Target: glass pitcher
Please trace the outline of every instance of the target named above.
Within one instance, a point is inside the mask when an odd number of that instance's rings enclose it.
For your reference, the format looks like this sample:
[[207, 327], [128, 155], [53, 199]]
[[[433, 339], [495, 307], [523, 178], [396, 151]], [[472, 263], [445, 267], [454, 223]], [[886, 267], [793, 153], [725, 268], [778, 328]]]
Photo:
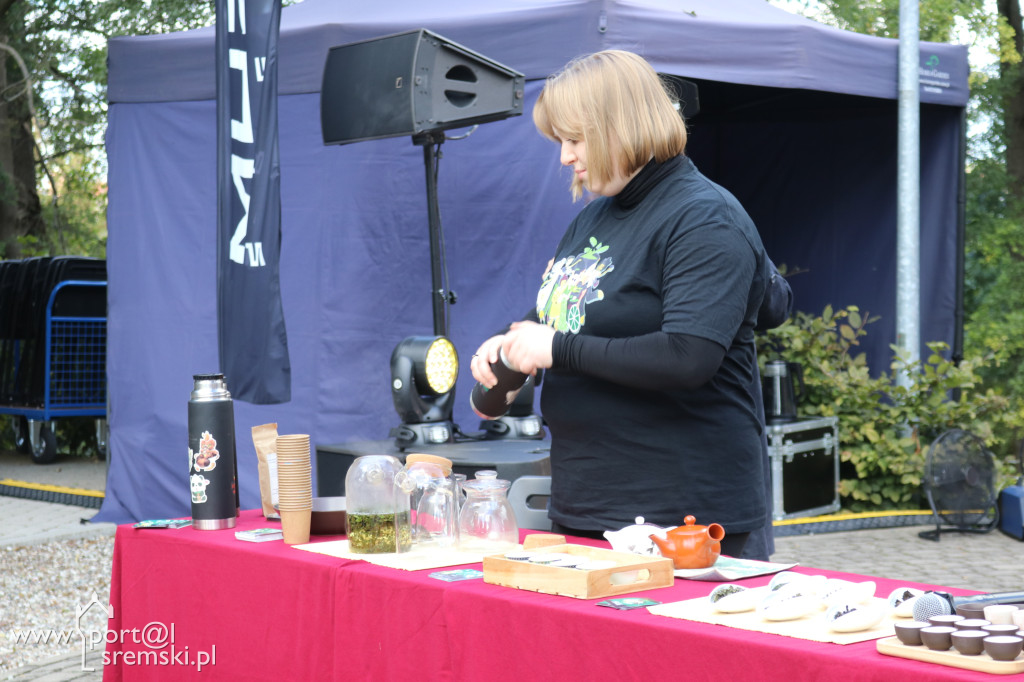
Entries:
[[387, 455], [369, 455], [356, 458], [350, 466], [346, 476], [346, 529], [350, 551], [354, 553], [392, 553], [408, 551], [411, 547], [410, 504], [408, 494], [395, 484], [395, 477], [402, 469], [402, 464], [397, 458]]
[[496, 471], [490, 470], [477, 471], [475, 480], [467, 480], [462, 486], [467, 496], [460, 512], [460, 548], [465, 551], [486, 554], [501, 553], [517, 546], [519, 542], [519, 531], [513, 510], [507, 496], [510, 481], [498, 479]]
[[405, 469], [396, 475], [395, 481], [409, 496], [413, 549], [454, 549], [458, 544], [458, 501], [455, 480], [451, 474], [451, 462], [445, 458], [414, 453], [407, 456]]

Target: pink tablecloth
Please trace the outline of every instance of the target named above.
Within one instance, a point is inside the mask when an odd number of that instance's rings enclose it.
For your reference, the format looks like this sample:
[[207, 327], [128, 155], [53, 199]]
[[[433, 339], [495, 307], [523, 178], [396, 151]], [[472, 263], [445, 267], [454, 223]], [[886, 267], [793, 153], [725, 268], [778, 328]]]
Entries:
[[[874, 641], [845, 645], [827, 644], [653, 615], [645, 609], [622, 611], [596, 606], [596, 602], [516, 590], [473, 580], [449, 583], [428, 577], [429, 571], [408, 572], [296, 550], [280, 542], [248, 543], [236, 540], [232, 531], [141, 530], [121, 525], [116, 535], [110, 601], [115, 613], [108, 627], [104, 680], [175, 680], [203, 677], [219, 680], [467, 680], [523, 682], [527, 680], [821, 680], [991, 680], [993, 676], [877, 654]], [[635, 594], [665, 603], [707, 595], [712, 584], [676, 579], [674, 586]], [[256, 511], [243, 512], [237, 530], [271, 525]], [[884, 596], [903, 583], [872, 577], [878, 583], [877, 595]], [[798, 567], [801, 571], [863, 581], [866, 577]], [[751, 587], [768, 583], [768, 576], [743, 581]]]

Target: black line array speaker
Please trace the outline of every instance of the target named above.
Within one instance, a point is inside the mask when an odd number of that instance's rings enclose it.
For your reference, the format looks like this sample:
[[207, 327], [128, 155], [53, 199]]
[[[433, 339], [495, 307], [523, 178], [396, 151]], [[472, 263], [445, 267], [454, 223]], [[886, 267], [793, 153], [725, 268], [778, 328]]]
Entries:
[[525, 78], [522, 74], [424, 29], [329, 48], [323, 74], [320, 112], [324, 144], [345, 144], [359, 141], [426, 133], [498, 120], [522, 114]]

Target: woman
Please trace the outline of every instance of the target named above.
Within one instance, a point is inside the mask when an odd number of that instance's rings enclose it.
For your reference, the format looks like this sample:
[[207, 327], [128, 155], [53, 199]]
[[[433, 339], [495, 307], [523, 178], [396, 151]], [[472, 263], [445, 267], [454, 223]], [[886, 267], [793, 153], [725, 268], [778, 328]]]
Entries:
[[768, 260], [751, 219], [733, 196], [701, 175], [685, 155], [686, 127], [655, 71], [638, 55], [621, 51], [605, 51], [575, 60], [547, 81], [532, 114], [537, 130], [560, 145], [560, 163], [573, 169], [572, 194], [578, 200], [585, 189], [597, 195], [570, 224], [541, 283], [535, 316], [484, 342], [470, 364], [475, 378], [489, 387], [497, 382], [489, 367], [502, 348], [511, 365], [529, 374], [546, 369], [540, 407], [551, 432], [552, 493], [548, 511], [557, 532], [595, 536], [633, 523], [637, 515], [657, 525], [679, 525], [691, 513], [700, 525], [717, 521], [727, 529], [722, 553], [739, 556], [749, 533], [765, 526], [766, 511], [761, 425], [753, 392], [757, 370], [753, 331], [769, 274]]

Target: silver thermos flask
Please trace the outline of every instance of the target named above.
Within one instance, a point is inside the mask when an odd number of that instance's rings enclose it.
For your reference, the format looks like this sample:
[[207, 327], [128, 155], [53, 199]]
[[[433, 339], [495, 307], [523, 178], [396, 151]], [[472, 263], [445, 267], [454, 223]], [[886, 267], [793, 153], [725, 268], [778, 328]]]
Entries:
[[238, 510], [237, 470], [233, 405], [223, 374], [194, 374], [194, 385], [188, 405], [188, 416], [191, 508], [194, 528], [201, 530], [216, 530], [235, 527]]

